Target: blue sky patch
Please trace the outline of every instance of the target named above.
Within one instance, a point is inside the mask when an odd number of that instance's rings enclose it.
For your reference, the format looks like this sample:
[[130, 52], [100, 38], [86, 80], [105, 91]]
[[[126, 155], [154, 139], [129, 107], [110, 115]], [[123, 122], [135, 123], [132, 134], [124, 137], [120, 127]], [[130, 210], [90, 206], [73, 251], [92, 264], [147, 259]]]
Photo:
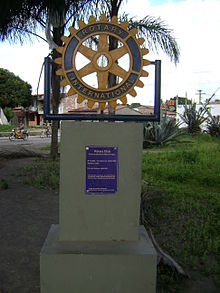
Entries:
[[152, 6], [153, 6], [156, 5], [154, 6], [165, 4], [169, 2], [174, 3], [182, 2], [184, 0], [151, 0], [149, 1]]

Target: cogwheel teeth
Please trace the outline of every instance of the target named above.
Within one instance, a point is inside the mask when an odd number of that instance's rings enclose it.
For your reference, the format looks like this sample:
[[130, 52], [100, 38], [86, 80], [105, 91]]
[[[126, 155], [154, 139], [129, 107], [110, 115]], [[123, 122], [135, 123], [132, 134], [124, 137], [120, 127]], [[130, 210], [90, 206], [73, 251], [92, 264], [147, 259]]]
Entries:
[[[151, 63], [142, 57], [150, 52], [145, 48], [141, 48], [144, 42], [144, 38], [136, 38], [137, 32], [136, 27], [129, 31], [127, 20], [119, 24], [116, 15], [108, 22], [106, 15], [102, 14], [97, 22], [94, 16], [90, 16], [87, 25], [83, 20], [79, 20], [77, 29], [73, 27], [69, 27], [70, 37], [63, 36], [62, 39], [64, 45], [55, 49], [62, 55], [54, 61], [62, 67], [56, 71], [56, 75], [63, 76], [61, 86], [71, 85], [67, 95], [78, 94], [77, 102], [81, 104], [84, 100], [88, 100], [88, 107], [92, 108], [95, 103], [99, 103], [99, 108], [103, 111], [107, 104], [112, 108], [116, 108], [118, 99], [125, 105], [127, 102], [127, 94], [135, 97], [137, 94], [135, 90], [135, 86], [142, 88], [144, 84], [139, 78], [148, 76], [148, 72], [142, 69]], [[85, 57], [88, 63], [80, 68], [76, 67], [78, 52]], [[125, 55], [129, 58], [129, 69], [124, 69], [122, 63], [118, 60]], [[120, 47], [110, 47], [110, 40], [112, 36], [120, 42]], [[93, 86], [94, 81], [88, 82], [90, 73], [95, 76], [97, 87]], [[111, 79], [116, 80], [120, 80], [119, 84], [110, 83]], [[88, 45], [93, 42], [94, 46]]]

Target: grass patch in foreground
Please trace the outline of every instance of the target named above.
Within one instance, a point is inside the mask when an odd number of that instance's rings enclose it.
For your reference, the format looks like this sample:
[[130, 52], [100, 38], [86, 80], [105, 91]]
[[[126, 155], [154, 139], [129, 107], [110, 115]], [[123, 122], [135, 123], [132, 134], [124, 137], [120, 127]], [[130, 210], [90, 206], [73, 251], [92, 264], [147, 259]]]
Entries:
[[[216, 285], [220, 286], [219, 279], [220, 281], [220, 139], [213, 139], [206, 135], [200, 135], [192, 138], [191, 144], [177, 145], [171, 149], [161, 148], [159, 152], [151, 152], [145, 151], [143, 159], [143, 179], [149, 183], [149, 189], [159, 189], [163, 194], [160, 198], [154, 197], [150, 198], [146, 207], [147, 220], [152, 224], [154, 235], [165, 251], [174, 257], [187, 270], [192, 271], [196, 271], [207, 276], [211, 276], [214, 280]], [[166, 284], [169, 285], [166, 274]], [[165, 278], [161, 273], [160, 278]], [[174, 280], [170, 277], [171, 284]]]
[[32, 185], [39, 188], [49, 188], [58, 191], [59, 187], [59, 160], [54, 161], [48, 158], [39, 159], [39, 157], [32, 165], [24, 168], [20, 170], [17, 174], [17, 175], [24, 184]]

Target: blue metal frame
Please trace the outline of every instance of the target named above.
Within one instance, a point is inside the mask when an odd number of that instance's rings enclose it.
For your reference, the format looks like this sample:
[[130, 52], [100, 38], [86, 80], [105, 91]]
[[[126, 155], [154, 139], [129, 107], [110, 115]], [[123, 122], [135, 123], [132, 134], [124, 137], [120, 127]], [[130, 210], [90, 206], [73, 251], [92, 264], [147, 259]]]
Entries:
[[155, 66], [155, 78], [154, 101], [154, 115], [118, 115], [102, 114], [104, 113], [98, 114], [51, 114], [50, 108], [51, 86], [51, 65], [52, 61], [50, 57], [46, 57], [44, 64], [44, 119], [47, 120], [97, 120], [104, 121], [102, 120], [109, 121], [160, 121], [160, 109], [161, 87], [161, 60], [156, 60], [150, 63]]

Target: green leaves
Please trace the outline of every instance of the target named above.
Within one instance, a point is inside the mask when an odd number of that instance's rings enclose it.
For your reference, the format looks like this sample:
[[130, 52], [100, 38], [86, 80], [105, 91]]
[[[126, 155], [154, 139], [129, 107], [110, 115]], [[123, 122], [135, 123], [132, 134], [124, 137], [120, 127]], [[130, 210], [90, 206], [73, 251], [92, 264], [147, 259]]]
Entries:
[[160, 122], [147, 123], [144, 127], [144, 148], [148, 145], [162, 145], [175, 139], [178, 135], [182, 134], [182, 132], [179, 128], [179, 124], [176, 124], [175, 120], [169, 118], [165, 115], [166, 116], [161, 115], [161, 119]]
[[11, 72], [2, 68], [0, 68], [0, 107], [2, 108], [9, 107], [7, 108], [12, 108], [19, 105], [25, 107], [29, 106], [31, 102], [31, 85], [21, 79], [17, 76], [16, 76]]
[[207, 121], [207, 127], [208, 133], [212, 136], [220, 136], [220, 117], [219, 115], [215, 116], [212, 115], [210, 110], [208, 109], [206, 109], [206, 112], [208, 116]]
[[177, 43], [173, 35], [173, 30], [169, 28], [168, 27], [160, 18], [155, 18], [151, 16], [147, 15], [147, 16], [140, 20], [136, 20], [133, 18], [129, 19], [129, 25], [131, 29], [131, 27], [135, 27], [138, 29], [138, 33], [142, 36], [144, 36], [147, 41], [149, 48], [158, 52], [158, 47], [160, 47], [164, 53], [166, 53], [176, 65], [179, 61], [180, 51]]
[[206, 110], [203, 105], [202, 107], [200, 107], [197, 111], [196, 107], [196, 103], [191, 103], [190, 105], [186, 105], [185, 108], [184, 114], [179, 114], [181, 119], [187, 125], [187, 129], [188, 133], [193, 134], [199, 133], [201, 131], [201, 127], [202, 123], [208, 118], [204, 115], [206, 114]]

